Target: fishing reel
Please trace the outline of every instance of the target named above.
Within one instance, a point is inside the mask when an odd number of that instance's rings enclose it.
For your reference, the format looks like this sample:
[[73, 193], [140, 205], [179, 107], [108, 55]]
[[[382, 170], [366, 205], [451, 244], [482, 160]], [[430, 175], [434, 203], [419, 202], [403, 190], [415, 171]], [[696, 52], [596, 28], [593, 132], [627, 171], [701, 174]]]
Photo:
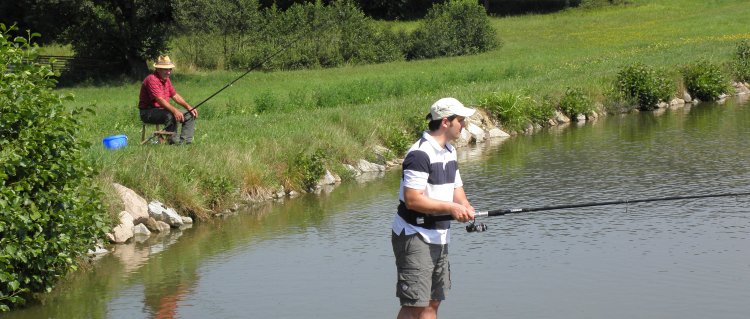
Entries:
[[487, 230], [487, 228], [486, 224], [482, 223], [475, 223], [475, 220], [473, 220], [465, 227], [467, 232], [483, 232]]

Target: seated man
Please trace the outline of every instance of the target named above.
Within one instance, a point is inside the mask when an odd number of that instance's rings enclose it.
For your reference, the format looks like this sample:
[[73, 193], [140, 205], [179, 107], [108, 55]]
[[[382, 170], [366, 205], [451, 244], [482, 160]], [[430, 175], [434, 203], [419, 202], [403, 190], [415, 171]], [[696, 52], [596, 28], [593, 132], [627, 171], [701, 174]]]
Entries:
[[[177, 122], [182, 123], [180, 135], [174, 134], [170, 140], [170, 144], [192, 143], [195, 129], [195, 119], [198, 115], [197, 110], [192, 108], [175, 90], [169, 78], [172, 70], [175, 66], [168, 56], [159, 56], [157, 60], [154, 64], [155, 71], [144, 79], [141, 87], [139, 100], [140, 119], [145, 123], [165, 125], [164, 131], [177, 133]], [[179, 110], [170, 104], [170, 98], [190, 112], [190, 116], [186, 116]]]

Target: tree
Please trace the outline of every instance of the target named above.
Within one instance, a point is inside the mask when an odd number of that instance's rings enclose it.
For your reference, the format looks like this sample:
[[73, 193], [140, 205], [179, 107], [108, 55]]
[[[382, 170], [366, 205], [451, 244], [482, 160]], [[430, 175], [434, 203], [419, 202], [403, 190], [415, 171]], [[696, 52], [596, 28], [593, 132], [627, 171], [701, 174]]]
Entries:
[[134, 77], [140, 78], [148, 74], [148, 66], [145, 60], [150, 59], [167, 50], [169, 33], [173, 20], [171, 1], [127, 0], [77, 0], [79, 5], [76, 9], [76, 18], [65, 31], [65, 38], [69, 40], [78, 58], [91, 59], [103, 62], [96, 70], [87, 69], [84, 65], [76, 64], [82, 68], [75, 73], [85, 73], [89, 75], [104, 72], [124, 73]]
[[230, 51], [238, 51], [243, 43], [243, 38], [254, 26], [256, 30], [260, 28], [259, 24], [261, 19], [258, 0], [227, 0], [220, 2], [209, 0], [175, 0], [174, 4], [176, 20], [180, 28], [195, 34], [199, 33], [206, 34], [217, 34], [222, 37], [222, 41], [224, 61], [229, 61]]

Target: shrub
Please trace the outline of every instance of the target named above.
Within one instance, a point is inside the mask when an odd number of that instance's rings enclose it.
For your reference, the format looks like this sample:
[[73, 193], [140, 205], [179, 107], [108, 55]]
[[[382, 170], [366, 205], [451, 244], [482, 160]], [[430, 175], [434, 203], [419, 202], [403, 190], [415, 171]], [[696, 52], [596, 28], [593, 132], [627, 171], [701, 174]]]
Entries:
[[668, 101], [673, 93], [673, 84], [666, 78], [647, 66], [636, 62], [635, 64], [625, 67], [619, 71], [615, 82], [615, 86], [619, 93], [626, 99], [638, 105], [641, 110], [654, 110], [660, 101]]
[[554, 106], [549, 103], [545, 103], [539, 104], [532, 98], [519, 93], [513, 93], [503, 92], [501, 93], [494, 93], [481, 100], [479, 105], [486, 110], [493, 116], [501, 121], [504, 126], [513, 130], [519, 130], [524, 128], [528, 124], [532, 123], [539, 124], [543, 124], [554, 115]]
[[561, 111], [567, 115], [572, 118], [579, 114], [587, 114], [593, 111], [593, 104], [588, 96], [584, 92], [581, 88], [568, 88], [565, 93], [560, 102], [560, 107]]
[[701, 60], [683, 68], [682, 72], [686, 88], [692, 96], [704, 101], [708, 101], [717, 100], [720, 95], [728, 92], [730, 88], [729, 82], [720, 65], [705, 60]]
[[733, 65], [734, 70], [737, 81], [750, 82], [750, 41], [744, 40], [737, 44]]
[[292, 180], [296, 181], [304, 189], [309, 191], [314, 190], [319, 179], [324, 175], [326, 170], [325, 165], [325, 151], [319, 149], [311, 154], [307, 154], [303, 152], [299, 153], [295, 158], [293, 163], [290, 167]]
[[442, 4], [436, 4], [430, 9], [423, 22], [412, 34], [409, 43], [409, 48], [406, 55], [408, 59], [419, 59], [474, 54], [484, 52], [496, 48], [499, 44], [494, 30], [491, 25], [484, 8], [475, 1], [463, 0], [452, 0]]
[[56, 82], [49, 67], [30, 62], [35, 60], [37, 46], [30, 43], [37, 34], [31, 34], [26, 38], [9, 39], [11, 29], [0, 23], [0, 118], [0, 312], [24, 304], [31, 294], [50, 291], [58, 279], [77, 267], [78, 259], [102, 237], [107, 229], [106, 214], [100, 200], [101, 193], [93, 184], [94, 169], [82, 156], [82, 149], [87, 146], [77, 138], [80, 127], [81, 109], [68, 110], [62, 105], [65, 98], [52, 91]]

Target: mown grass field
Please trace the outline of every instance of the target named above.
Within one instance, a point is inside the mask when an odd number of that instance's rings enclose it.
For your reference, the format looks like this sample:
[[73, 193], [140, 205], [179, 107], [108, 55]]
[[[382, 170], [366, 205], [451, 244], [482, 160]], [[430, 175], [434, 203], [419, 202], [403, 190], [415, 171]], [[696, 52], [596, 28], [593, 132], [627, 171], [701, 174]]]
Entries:
[[[619, 69], [636, 61], [664, 69], [677, 79], [680, 66], [702, 58], [727, 63], [738, 41], [750, 38], [750, 27], [746, 22], [750, 12], [750, 4], [742, 0], [693, 1], [689, 0], [640, 0], [631, 5], [588, 10], [571, 10], [553, 14], [491, 19], [504, 46], [496, 50], [473, 56], [290, 72], [252, 73], [201, 107], [195, 144], [185, 147], [138, 144], [141, 125], [136, 107], [140, 83], [100, 87], [86, 86], [60, 89], [75, 94], [75, 105], [92, 105], [97, 114], [84, 119], [83, 139], [93, 143], [87, 154], [100, 170], [100, 180], [106, 191], [108, 183], [114, 181], [135, 189], [149, 199], [156, 198], [180, 209], [201, 215], [248, 194], [267, 188], [296, 188], [294, 159], [300, 154], [323, 150], [326, 155], [326, 166], [333, 171], [346, 176], [342, 163], [353, 163], [368, 156], [370, 147], [383, 144], [388, 131], [403, 129], [412, 118], [423, 116], [432, 102], [440, 97], [453, 96], [473, 106], [493, 92], [519, 92], [537, 98], [546, 95], [560, 95], [569, 87], [581, 87], [596, 101], [605, 102], [605, 95]], [[181, 73], [178, 65], [172, 81], [181, 95], [195, 105], [242, 73], [221, 71]], [[114, 151], [104, 150], [100, 139], [112, 134], [127, 134], [130, 139], [129, 147]]]

